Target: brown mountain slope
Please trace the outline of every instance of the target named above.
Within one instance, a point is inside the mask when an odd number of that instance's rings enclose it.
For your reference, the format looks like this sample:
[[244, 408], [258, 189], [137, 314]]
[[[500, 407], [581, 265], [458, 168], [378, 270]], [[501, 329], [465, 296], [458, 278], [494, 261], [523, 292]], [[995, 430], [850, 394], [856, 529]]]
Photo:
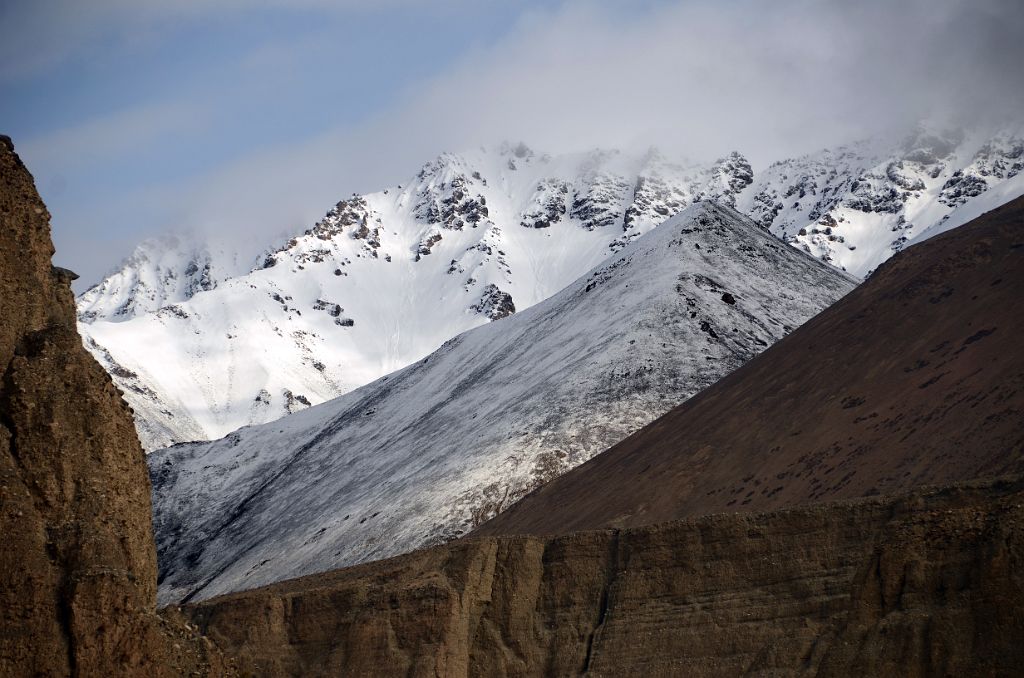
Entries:
[[814, 502], [896, 492], [924, 484], [938, 484], [1024, 471], [1024, 197], [991, 212], [969, 224], [911, 248], [891, 259], [860, 287], [745, 366], [598, 457], [546, 485], [477, 530], [475, 535], [566, 533], [584, 529], [641, 525], [712, 512], [766, 510]]
[[0, 676], [161, 676], [218, 674], [224, 666], [219, 654], [190, 630], [156, 615], [156, 566], [147, 471], [130, 412], [108, 376], [83, 347], [77, 331], [70, 272], [50, 267], [49, 215], [8, 137], [0, 138], [0, 476]]
[[1023, 476], [865, 499], [763, 512], [732, 511], [897, 489], [937, 478], [993, 474], [1021, 468], [1020, 313], [1023, 201], [960, 231], [898, 257], [871, 281], [737, 374], [597, 459], [527, 498], [507, 522], [500, 517], [481, 531], [561, 532], [588, 525], [642, 523], [671, 515], [725, 509], [725, 514], [560, 536], [481, 536], [383, 561], [211, 599], [181, 610], [257, 676], [365, 675], [448, 676], [630, 675], [663, 676], [777, 675], [842, 676], [1015, 675], [1024, 661], [1024, 521]]
[[246, 671], [259, 676], [406, 676], [410, 678], [484, 676], [895, 676], [1017, 676], [1024, 661], [1024, 567], [1024, 479], [1016, 479], [783, 511], [710, 516], [647, 527], [589, 532], [551, 538], [533, 536], [473, 538], [387, 560], [219, 597], [181, 609], [202, 631], [235, 656]]

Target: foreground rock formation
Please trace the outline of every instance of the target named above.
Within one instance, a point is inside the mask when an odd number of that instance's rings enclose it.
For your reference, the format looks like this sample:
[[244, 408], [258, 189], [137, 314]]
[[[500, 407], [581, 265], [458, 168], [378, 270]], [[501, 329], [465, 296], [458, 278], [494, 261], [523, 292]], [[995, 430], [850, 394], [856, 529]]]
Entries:
[[1024, 480], [1018, 479], [919, 492], [893, 499], [874, 499], [769, 513], [721, 515], [640, 528], [579, 533], [561, 537], [495, 537], [470, 539], [392, 559], [218, 598], [181, 610], [250, 671], [261, 676], [393, 675], [412, 676], [594, 676], [861, 675], [1011, 675], [1024, 665], [1024, 567]]
[[640, 525], [721, 511], [770, 510], [800, 504], [899, 492], [927, 484], [946, 484], [973, 478], [1024, 473], [1024, 305], [1024, 198], [1017, 199], [966, 225], [908, 249], [893, 258], [854, 291], [741, 368], [608, 451], [546, 485], [477, 530], [478, 534], [565, 533], [576, 530]]
[[52, 267], [49, 215], [8, 137], [0, 137], [0, 370], [0, 536], [0, 676], [87, 676], [219, 674], [225, 668], [217, 651], [182, 624], [156, 615], [156, 562], [151, 523], [148, 475], [130, 412], [108, 376], [83, 347], [75, 326], [75, 307], [69, 284], [74, 273]]

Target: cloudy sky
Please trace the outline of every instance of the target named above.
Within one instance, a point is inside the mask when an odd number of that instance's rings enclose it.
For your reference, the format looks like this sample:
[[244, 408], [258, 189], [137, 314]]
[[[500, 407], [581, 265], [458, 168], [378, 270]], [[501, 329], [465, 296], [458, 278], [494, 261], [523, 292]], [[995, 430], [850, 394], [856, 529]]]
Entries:
[[682, 2], [651, 0], [167, 0], [11, 0], [0, 4], [0, 124], [29, 166], [52, 212], [57, 262], [81, 272], [84, 284], [93, 282], [145, 237], [170, 229], [196, 229], [255, 244], [306, 227], [340, 197], [403, 181], [436, 152], [520, 139], [548, 151], [656, 145], [700, 160], [738, 149], [760, 166], [777, 157], [901, 128], [926, 117], [968, 124], [1024, 111], [1024, 5], [1018, 0], [920, 0], [851, 2], [798, 0], [697, 0]]

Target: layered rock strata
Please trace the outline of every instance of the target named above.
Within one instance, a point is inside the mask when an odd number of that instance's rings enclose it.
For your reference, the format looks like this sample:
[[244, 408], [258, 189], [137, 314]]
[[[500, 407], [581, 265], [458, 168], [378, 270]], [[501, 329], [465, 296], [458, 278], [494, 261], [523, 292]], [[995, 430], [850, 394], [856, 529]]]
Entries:
[[669, 676], [782, 675], [851, 676], [1013, 675], [1024, 663], [1024, 567], [1024, 479], [1016, 479], [919, 491], [896, 498], [878, 498], [767, 513], [725, 514], [640, 528], [586, 532], [560, 537], [493, 537], [469, 539], [384, 561], [299, 579], [182, 608], [182, 613], [233, 654], [252, 674], [264, 676], [391, 675], [414, 676]]

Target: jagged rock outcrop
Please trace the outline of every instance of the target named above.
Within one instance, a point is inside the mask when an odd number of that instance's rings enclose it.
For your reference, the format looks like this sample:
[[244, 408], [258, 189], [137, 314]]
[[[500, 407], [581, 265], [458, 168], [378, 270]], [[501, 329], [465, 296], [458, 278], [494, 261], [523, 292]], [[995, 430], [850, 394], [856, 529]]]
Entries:
[[75, 304], [69, 285], [74, 273], [52, 267], [49, 215], [37, 193], [31, 176], [14, 151], [10, 138], [0, 137], [0, 367], [0, 536], [0, 676], [126, 676], [219, 675], [226, 669], [218, 651], [180, 622], [156, 615], [156, 565], [146, 468], [130, 412], [109, 377], [83, 347], [75, 326]]
[[182, 612], [222, 646], [237, 654], [245, 669], [260, 676], [393, 675], [416, 676], [708, 676], [741, 675], [850, 676], [1016, 675], [1023, 663], [1024, 605], [1024, 479], [1016, 479], [771, 513], [718, 515], [649, 527], [580, 533], [556, 538], [500, 537], [469, 539], [385, 561], [291, 581], [182, 608]]
[[861, 277], [867, 275], [887, 259], [932, 229], [941, 228], [949, 220], [962, 225], [985, 210], [974, 211], [976, 205], [987, 204], [987, 210], [1024, 193], [1019, 174], [1024, 167], [1024, 139], [1019, 125], [986, 134], [921, 125], [895, 145], [877, 138], [776, 162], [757, 175], [738, 200], [738, 207], [773, 233], [805, 251]]
[[[653, 149], [643, 153], [602, 150], [554, 155], [523, 150], [521, 145], [442, 154], [400, 185], [338, 201], [311, 229], [271, 244], [254, 268], [220, 244], [179, 237], [143, 243], [122, 266], [78, 299], [87, 347], [108, 370], [134, 410], [139, 434], [147, 452], [187, 441], [217, 439], [247, 425], [270, 422], [290, 412], [284, 390], [305, 394], [314, 405], [330, 400], [423, 358], [450, 338], [510, 311], [523, 312], [696, 201], [715, 201], [747, 214], [775, 236], [856, 276], [864, 276], [889, 257], [936, 230], [960, 224], [1024, 192], [1024, 132], [1010, 124], [999, 131], [978, 129], [967, 134], [921, 127], [903, 139], [873, 139], [784, 160], [757, 171], [736, 151], [706, 165], [668, 157]], [[348, 322], [332, 322], [309, 310], [325, 294], [346, 308]], [[272, 395], [262, 407], [250, 405], [263, 390]]]

